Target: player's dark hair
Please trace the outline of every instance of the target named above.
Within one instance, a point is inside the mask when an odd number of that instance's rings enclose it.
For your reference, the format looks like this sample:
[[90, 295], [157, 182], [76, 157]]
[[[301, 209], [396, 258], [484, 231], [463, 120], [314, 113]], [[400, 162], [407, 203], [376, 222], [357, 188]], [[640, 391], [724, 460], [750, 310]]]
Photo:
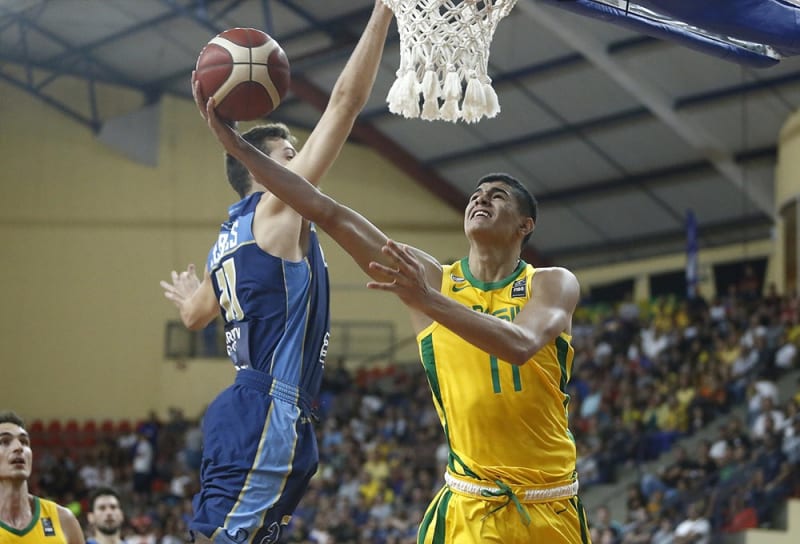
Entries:
[[23, 419], [19, 415], [12, 411], [0, 411], [0, 423], [11, 423], [23, 428], [25, 427]]
[[[242, 133], [242, 137], [248, 142], [266, 154], [270, 151], [268, 147], [269, 142], [286, 139], [294, 145], [296, 143], [296, 139], [291, 133], [288, 127], [282, 123], [271, 123], [252, 128], [246, 132]], [[227, 178], [229, 182], [235, 191], [239, 194], [240, 198], [244, 198], [250, 190], [252, 186], [249, 173], [246, 167], [239, 161], [230, 155], [226, 153], [225, 162]]]
[[122, 506], [122, 501], [119, 494], [113, 488], [107, 487], [98, 487], [93, 490], [90, 494], [88, 503], [89, 507], [89, 512], [94, 511], [96, 501], [99, 497], [108, 496], [112, 496], [116, 498], [118, 503]]
[[[491, 173], [479, 178], [476, 188], [485, 183], [494, 182], [501, 182], [507, 185], [511, 189], [511, 193], [517, 203], [518, 209], [524, 216], [532, 218], [535, 225], [538, 215], [538, 203], [536, 199], [524, 185], [517, 178], [505, 173]], [[523, 247], [527, 243], [533, 232], [529, 232], [524, 238], [522, 242]]]

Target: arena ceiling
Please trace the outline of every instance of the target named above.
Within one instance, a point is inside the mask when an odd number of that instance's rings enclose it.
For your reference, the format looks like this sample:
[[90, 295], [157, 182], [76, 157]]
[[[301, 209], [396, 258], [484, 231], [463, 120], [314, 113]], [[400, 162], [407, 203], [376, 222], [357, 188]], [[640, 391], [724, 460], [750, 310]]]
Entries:
[[[492, 44], [489, 69], [502, 111], [496, 118], [472, 124], [411, 120], [389, 113], [385, 99], [399, 65], [399, 38], [394, 24], [374, 92], [353, 133], [353, 141], [369, 145], [449, 205], [461, 210], [478, 177], [487, 172], [507, 171], [524, 180], [540, 201], [540, 219], [528, 259], [576, 267], [681, 251], [685, 244], [684, 218], [688, 208], [697, 215], [701, 247], [766, 238], [773, 226], [776, 147], [780, 127], [800, 103], [800, 57], [788, 57], [768, 68], [751, 68], [602, 21], [587, 18], [532, 0], [520, 0], [509, 16], [501, 21]], [[188, 78], [200, 49], [214, 34], [235, 26], [259, 27], [276, 38], [292, 62], [292, 93], [272, 117], [295, 126], [312, 128], [372, 9], [373, 0], [5, 0], [0, 3], [0, 80], [35, 96], [50, 107], [99, 132], [107, 121], [97, 103], [96, 85], [112, 85], [140, 93], [143, 104], [152, 104], [165, 94], [190, 99]], [[50, 91], [61, 78], [78, 78], [86, 94], [71, 103]]]

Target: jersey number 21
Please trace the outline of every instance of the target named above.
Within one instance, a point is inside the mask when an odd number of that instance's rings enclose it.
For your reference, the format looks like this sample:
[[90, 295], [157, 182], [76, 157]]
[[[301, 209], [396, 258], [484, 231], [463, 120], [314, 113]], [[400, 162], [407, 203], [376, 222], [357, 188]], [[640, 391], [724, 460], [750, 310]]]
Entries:
[[236, 272], [234, 260], [230, 258], [222, 262], [222, 266], [215, 272], [216, 281], [220, 292], [219, 303], [225, 312], [225, 320], [228, 322], [240, 320], [244, 319], [244, 313], [238, 300], [236, 288]]

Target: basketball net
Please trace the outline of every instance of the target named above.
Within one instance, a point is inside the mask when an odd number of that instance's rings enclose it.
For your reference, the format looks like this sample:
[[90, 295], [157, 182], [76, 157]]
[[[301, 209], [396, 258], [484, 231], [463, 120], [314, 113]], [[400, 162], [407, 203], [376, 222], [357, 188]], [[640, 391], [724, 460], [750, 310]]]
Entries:
[[517, 0], [382, 0], [394, 13], [399, 29], [401, 58], [396, 80], [386, 96], [390, 112], [409, 118], [436, 120], [476, 122], [484, 116], [491, 119], [501, 110], [487, 70], [491, 42], [498, 22], [508, 14]]

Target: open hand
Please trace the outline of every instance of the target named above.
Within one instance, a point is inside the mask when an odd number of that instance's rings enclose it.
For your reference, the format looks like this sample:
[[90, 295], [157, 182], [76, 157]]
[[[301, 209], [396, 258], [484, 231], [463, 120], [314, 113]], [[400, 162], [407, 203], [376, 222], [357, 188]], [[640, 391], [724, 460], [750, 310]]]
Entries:
[[410, 308], [420, 309], [429, 301], [431, 293], [431, 287], [428, 282], [425, 269], [421, 261], [405, 244], [401, 244], [390, 239], [382, 248], [382, 253], [396, 264], [395, 268], [373, 261], [369, 264], [370, 269], [379, 272], [393, 280], [389, 282], [372, 281], [367, 284], [367, 288], [391, 292], [398, 296]]
[[164, 290], [165, 297], [172, 301], [180, 309], [186, 301], [196, 292], [200, 285], [200, 281], [196, 274], [194, 265], [190, 264], [185, 271], [180, 272], [172, 271], [171, 275], [172, 283], [163, 280], [159, 283]]
[[233, 154], [236, 148], [244, 142], [236, 130], [237, 124], [235, 121], [228, 121], [219, 117], [216, 112], [216, 105], [213, 97], [205, 98], [195, 72], [193, 70], [191, 79], [192, 87], [192, 93], [194, 100], [198, 107], [203, 118], [207, 123], [209, 127], [228, 153]]

